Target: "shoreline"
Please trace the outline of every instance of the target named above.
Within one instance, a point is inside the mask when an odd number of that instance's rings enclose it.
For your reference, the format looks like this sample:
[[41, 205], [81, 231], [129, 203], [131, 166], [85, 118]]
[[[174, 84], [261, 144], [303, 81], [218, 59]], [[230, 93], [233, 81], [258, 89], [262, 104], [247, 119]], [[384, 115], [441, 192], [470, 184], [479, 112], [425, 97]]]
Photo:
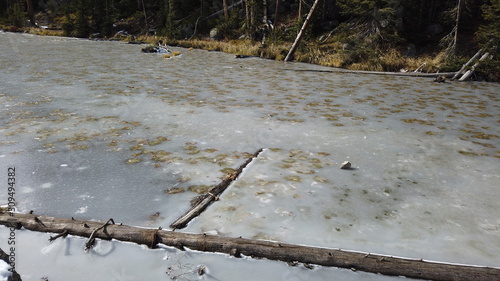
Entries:
[[[188, 40], [171, 40], [167, 38], [154, 36], [141, 36], [137, 37], [130, 35], [118, 37], [104, 38], [81, 38], [64, 36], [61, 30], [49, 30], [55, 33], [50, 34], [46, 34], [35, 32], [31, 29], [17, 32], [1, 30], [0, 28], [0, 32], [10, 33], [29, 34], [39, 36], [46, 36], [96, 41], [110, 41], [123, 42], [129, 44], [156, 45], [160, 41], [165, 42], [167, 46], [213, 51], [217, 51], [235, 55], [238, 58], [254, 57], [271, 60], [284, 61], [287, 44], [264, 46], [257, 42], [253, 42], [248, 40], [240, 40], [224, 41], [196, 39]], [[419, 77], [439, 78], [437, 77], [449, 78], [453, 77], [458, 71], [430, 72], [416, 71], [427, 64], [424, 60], [429, 56], [423, 56], [417, 59], [424, 61], [418, 68], [413, 71], [405, 70], [407, 71], [382, 71], [367, 69], [352, 69], [333, 65], [304, 61], [305, 56], [303, 51], [297, 51], [298, 58], [290, 62], [299, 62], [328, 67], [332, 70], [324, 70], [327, 72], [377, 75], [394, 76]], [[35, 30], [46, 30], [37, 27]]]

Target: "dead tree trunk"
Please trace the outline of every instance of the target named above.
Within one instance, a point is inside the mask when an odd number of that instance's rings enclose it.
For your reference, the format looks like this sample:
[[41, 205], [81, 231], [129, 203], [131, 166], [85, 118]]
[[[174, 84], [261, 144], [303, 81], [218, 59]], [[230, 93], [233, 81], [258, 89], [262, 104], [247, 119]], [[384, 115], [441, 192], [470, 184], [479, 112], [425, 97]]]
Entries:
[[27, 0], [26, 3], [27, 7], [27, 11], [29, 18], [30, 23], [32, 26], [36, 26], [35, 18], [34, 13], [33, 4], [32, 0]]
[[476, 67], [479, 66], [480, 62], [484, 60], [490, 56], [491, 55], [487, 52], [471, 67], [472, 68], [464, 73], [464, 74], [458, 81], [462, 82], [469, 78], [473, 73], [474, 72]]
[[307, 28], [309, 21], [313, 14], [317, 6], [317, 4], [321, 1], [319, 0], [315, 0], [315, 1], [306, 19], [303, 24], [303, 25], [296, 38], [290, 50], [285, 59], [285, 62], [289, 61], [293, 56], [306, 28]]
[[182, 233], [157, 229], [150, 229], [114, 224], [103, 224], [99, 222], [41, 216], [30, 214], [8, 213], [0, 213], [0, 224], [10, 227], [22, 228], [33, 231], [59, 233], [63, 236], [67, 234], [109, 240], [113, 239], [143, 244], [153, 248], [159, 243], [181, 249], [187, 248], [200, 251], [225, 253], [238, 257], [242, 255], [286, 262], [295, 262], [345, 268], [388, 275], [439, 281], [443, 280], [457, 280], [480, 281], [500, 280], [500, 268], [483, 267], [441, 263], [379, 255], [369, 253], [353, 252], [337, 249], [332, 249], [282, 243], [277, 242], [214, 236], [199, 234]]
[[223, 6], [224, 16], [226, 20], [228, 17], [228, 5], [227, 0], [223, 0]]
[[460, 70], [453, 76], [451, 80], [453, 80], [457, 79], [459, 75], [463, 75], [462, 74], [469, 65], [474, 61], [479, 58], [483, 51], [483, 49], [480, 49], [468, 62], [464, 64]]
[[274, 23], [273, 23], [276, 28], [278, 26], [279, 14], [279, 4], [280, 0], [276, 0], [275, 9], [274, 19]]

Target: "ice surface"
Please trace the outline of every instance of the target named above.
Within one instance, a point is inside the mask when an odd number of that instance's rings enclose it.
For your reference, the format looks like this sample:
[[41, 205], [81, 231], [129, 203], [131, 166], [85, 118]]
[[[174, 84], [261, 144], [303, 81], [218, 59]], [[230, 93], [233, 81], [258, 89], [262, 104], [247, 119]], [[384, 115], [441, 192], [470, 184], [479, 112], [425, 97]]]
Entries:
[[[186, 231], [271, 240], [450, 262], [496, 266], [500, 265], [499, 161], [499, 85], [486, 83], [433, 83], [427, 78], [393, 77], [333, 73], [327, 68], [305, 64], [276, 62], [255, 58], [236, 60], [230, 54], [172, 48], [181, 52], [182, 57], [165, 60], [158, 54], [140, 54], [140, 46], [118, 43], [0, 33], [0, 172], [16, 167], [16, 198], [20, 212], [32, 210], [39, 214], [105, 221], [111, 217], [124, 224], [165, 228], [190, 207], [189, 201], [218, 182], [260, 148], [266, 149], [206, 212], [189, 224]], [[20, 232], [28, 248], [38, 247], [30, 261], [20, 257], [20, 273], [42, 277], [46, 267], [30, 273], [29, 264], [45, 263], [42, 252], [48, 251], [63, 264], [71, 264], [59, 250], [44, 250], [46, 236]], [[165, 252], [112, 242], [117, 252], [137, 251], [165, 273], [167, 266], [160, 261]], [[192, 253], [200, 260], [215, 258], [224, 263], [231, 259]], [[75, 259], [92, 267], [91, 259], [75, 253]], [[278, 268], [280, 263], [260, 262], [258, 267]], [[347, 160], [353, 164], [352, 170], [340, 170], [340, 164]], [[0, 192], [0, 205], [7, 203], [7, 192]], [[348, 271], [338, 279], [355, 278]], [[66, 243], [83, 243], [77, 238], [70, 238]], [[196, 264], [189, 255], [182, 263]], [[253, 271], [244, 259], [242, 269]], [[40, 245], [29, 243], [30, 239], [40, 239]], [[224, 276], [238, 273], [226, 270]], [[334, 269], [327, 274], [342, 274]]]

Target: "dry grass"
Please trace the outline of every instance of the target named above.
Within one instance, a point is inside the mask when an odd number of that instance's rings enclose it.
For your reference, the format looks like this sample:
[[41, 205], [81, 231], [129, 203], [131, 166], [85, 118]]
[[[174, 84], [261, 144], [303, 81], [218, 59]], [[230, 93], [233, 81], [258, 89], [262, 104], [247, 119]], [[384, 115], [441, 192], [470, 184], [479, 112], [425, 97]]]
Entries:
[[58, 30], [46, 29], [34, 27], [28, 27], [23, 29], [24, 33], [35, 34], [33, 35], [50, 36], [64, 36], [64, 32], [62, 30]]

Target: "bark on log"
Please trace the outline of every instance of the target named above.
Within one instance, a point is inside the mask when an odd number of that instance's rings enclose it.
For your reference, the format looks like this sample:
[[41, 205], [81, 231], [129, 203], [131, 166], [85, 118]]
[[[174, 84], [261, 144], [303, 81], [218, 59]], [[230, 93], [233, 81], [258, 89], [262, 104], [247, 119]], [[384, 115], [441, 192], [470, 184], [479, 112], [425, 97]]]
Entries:
[[214, 236], [199, 234], [182, 233], [157, 229], [148, 229], [115, 224], [107, 224], [100, 231], [94, 231], [104, 224], [100, 222], [39, 216], [33, 214], [5, 213], [0, 213], [0, 225], [20, 227], [34, 231], [60, 233], [65, 231], [69, 234], [84, 237], [90, 237], [93, 232], [96, 238], [108, 240], [113, 239], [147, 245], [152, 248], [159, 243], [181, 249], [187, 248], [200, 251], [226, 253], [237, 257], [241, 255], [287, 262], [296, 262], [326, 266], [331, 266], [395, 276], [441, 281], [457, 280], [482, 281], [500, 280], [500, 268], [484, 267], [442, 263], [403, 258], [379, 255], [375, 254], [289, 244], [276, 242]]
[[169, 226], [173, 229], [179, 229], [183, 228], [194, 218], [200, 214], [214, 201], [218, 200], [219, 195], [240, 175], [245, 167], [264, 150], [260, 148], [256, 153], [238, 168], [235, 173], [224, 178], [222, 182], [212, 188], [205, 194], [200, 196], [195, 204], [193, 204], [193, 207]]

